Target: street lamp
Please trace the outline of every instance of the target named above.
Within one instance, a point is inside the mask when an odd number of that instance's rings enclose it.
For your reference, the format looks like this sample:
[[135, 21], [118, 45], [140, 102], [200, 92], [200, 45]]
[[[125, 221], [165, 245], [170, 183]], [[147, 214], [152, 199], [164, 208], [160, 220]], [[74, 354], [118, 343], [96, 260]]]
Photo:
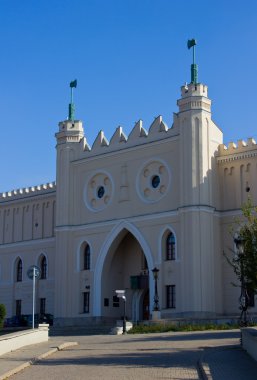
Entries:
[[249, 297], [247, 291], [247, 287], [245, 281], [244, 265], [243, 264], [242, 259], [245, 253], [244, 250], [245, 239], [239, 235], [239, 236], [235, 237], [234, 240], [234, 244], [235, 242], [237, 252], [236, 253], [238, 261], [239, 259], [240, 269], [241, 295], [240, 293], [239, 302], [240, 306], [239, 308], [241, 311], [240, 318], [239, 318], [241, 327], [242, 326], [247, 326], [249, 321], [248, 320], [248, 310], [247, 312], [248, 307]]
[[157, 285], [158, 275], [159, 269], [155, 267], [152, 271], [155, 282], [155, 287], [154, 302], [154, 306], [153, 310], [155, 311], [159, 311], [159, 298], [158, 294]]

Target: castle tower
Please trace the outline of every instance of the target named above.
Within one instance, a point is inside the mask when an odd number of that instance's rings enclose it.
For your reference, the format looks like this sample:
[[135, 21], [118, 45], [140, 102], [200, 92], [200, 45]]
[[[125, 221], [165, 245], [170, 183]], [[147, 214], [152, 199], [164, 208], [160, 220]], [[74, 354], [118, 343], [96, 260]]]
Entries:
[[55, 286], [55, 317], [58, 319], [67, 316], [69, 312], [68, 308], [71, 307], [72, 294], [70, 294], [69, 277], [69, 273], [68, 269], [70, 264], [69, 262], [70, 258], [68, 254], [70, 250], [69, 227], [71, 223], [72, 202], [69, 201], [73, 196], [73, 191], [71, 175], [71, 162], [75, 157], [77, 147], [79, 143], [84, 136], [82, 121], [74, 119], [74, 113], [75, 109], [73, 101], [73, 88], [77, 85], [76, 81], [70, 83], [71, 91], [71, 102], [69, 105], [69, 110], [68, 119], [59, 123], [59, 131], [56, 135], [57, 144], [56, 146], [57, 152], [56, 175], [56, 259], [55, 263], [56, 267]]
[[215, 194], [212, 193], [212, 187], [214, 179], [211, 173], [214, 165], [214, 154], [217, 150], [218, 145], [222, 142], [222, 133], [219, 129], [213, 122], [211, 118], [211, 101], [208, 97], [208, 90], [207, 86], [200, 83], [196, 84], [192, 83], [181, 87], [181, 98], [177, 103], [179, 107], [179, 120], [181, 136], [181, 154], [182, 172], [187, 175], [181, 176], [181, 206], [203, 205], [214, 206], [215, 202]]
[[175, 116], [180, 130], [180, 194], [181, 236], [181, 250], [184, 262], [183, 269], [184, 304], [183, 309], [187, 312], [192, 312], [199, 316], [207, 316], [215, 312], [219, 304], [218, 291], [221, 282], [216, 274], [217, 254], [220, 258], [219, 245], [219, 234], [218, 221], [214, 211], [217, 206], [218, 190], [215, 155], [222, 140], [222, 133], [211, 119], [211, 101], [208, 97], [207, 86], [201, 83], [197, 83], [197, 67], [195, 62], [191, 68], [191, 83], [181, 87], [181, 97], [178, 101], [179, 113]]

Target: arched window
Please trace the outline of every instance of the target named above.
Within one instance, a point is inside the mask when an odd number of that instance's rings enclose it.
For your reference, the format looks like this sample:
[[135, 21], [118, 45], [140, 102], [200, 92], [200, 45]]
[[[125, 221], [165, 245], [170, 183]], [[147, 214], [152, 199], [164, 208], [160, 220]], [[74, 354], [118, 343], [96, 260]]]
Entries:
[[85, 246], [84, 253], [84, 258], [83, 269], [85, 270], [89, 270], [90, 268], [90, 248], [88, 244]]
[[166, 242], [166, 260], [175, 260], [175, 246], [176, 246], [174, 234], [171, 231], [167, 237]]
[[19, 258], [17, 262], [16, 271], [16, 280], [17, 282], [21, 282], [22, 280], [22, 260]]
[[41, 279], [46, 279], [47, 277], [47, 261], [45, 256], [42, 256], [41, 262], [40, 263], [41, 275]]

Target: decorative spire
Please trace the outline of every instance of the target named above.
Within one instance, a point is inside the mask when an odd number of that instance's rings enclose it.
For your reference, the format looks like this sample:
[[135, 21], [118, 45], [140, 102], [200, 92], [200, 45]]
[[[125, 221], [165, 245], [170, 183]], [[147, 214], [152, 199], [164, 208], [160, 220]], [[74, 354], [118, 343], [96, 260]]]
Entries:
[[193, 63], [191, 65], [191, 83], [196, 84], [197, 84], [198, 78], [198, 66], [199, 65], [195, 64], [195, 46], [197, 43], [198, 42], [194, 39], [190, 39], [192, 40], [188, 40], [187, 45], [187, 46], [189, 50], [192, 46], [193, 48]]
[[73, 102], [73, 88], [76, 88], [77, 86], [77, 80], [73, 80], [75, 81], [70, 82], [71, 94], [71, 101], [69, 105], [69, 110], [68, 119], [72, 121], [74, 121], [75, 117], [75, 104]]

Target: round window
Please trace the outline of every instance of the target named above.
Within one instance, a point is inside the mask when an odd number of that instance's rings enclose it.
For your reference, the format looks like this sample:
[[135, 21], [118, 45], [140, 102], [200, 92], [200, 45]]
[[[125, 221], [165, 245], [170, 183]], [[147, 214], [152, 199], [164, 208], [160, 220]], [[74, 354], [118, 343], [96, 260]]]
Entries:
[[97, 195], [100, 200], [104, 195], [105, 193], [105, 190], [103, 186], [100, 186], [97, 191]]
[[154, 175], [152, 178], [152, 186], [153, 188], [157, 188], [159, 186], [160, 182], [160, 177], [158, 175]]

